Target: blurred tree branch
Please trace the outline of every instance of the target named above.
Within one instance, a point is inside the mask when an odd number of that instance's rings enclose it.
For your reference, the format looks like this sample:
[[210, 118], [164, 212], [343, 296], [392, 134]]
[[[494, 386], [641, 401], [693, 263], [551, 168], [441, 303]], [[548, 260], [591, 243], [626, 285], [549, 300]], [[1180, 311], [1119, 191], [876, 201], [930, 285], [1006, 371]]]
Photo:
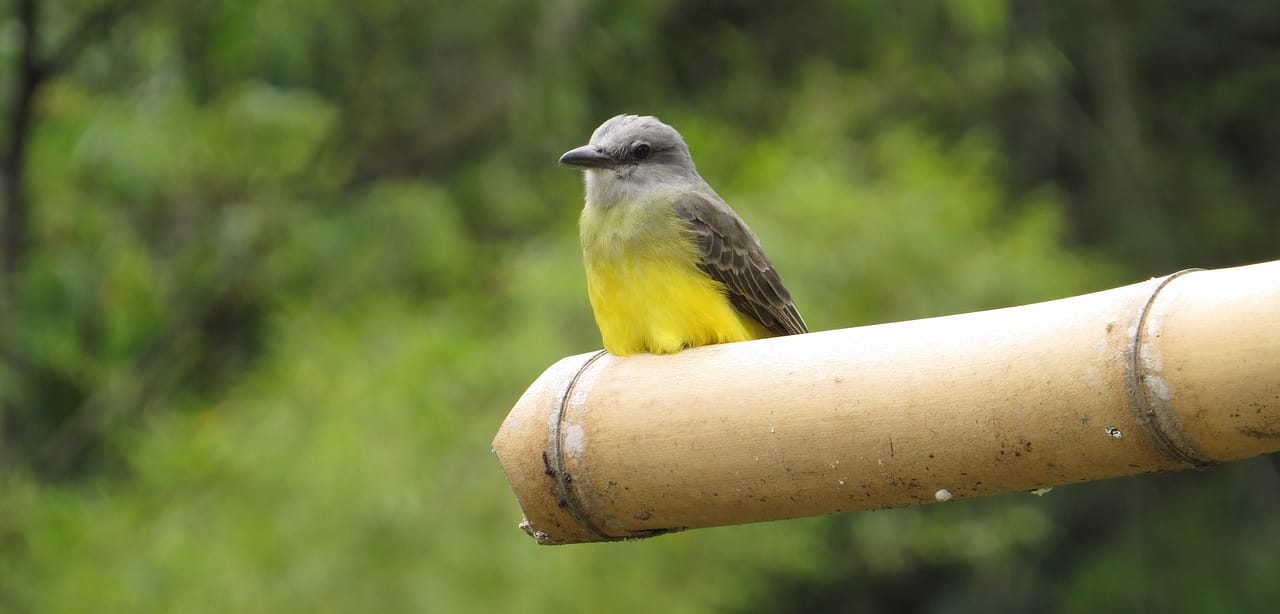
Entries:
[[0, 181], [2, 185], [3, 228], [0, 234], [3, 243], [0, 247], [0, 271], [3, 275], [3, 315], [6, 322], [11, 321], [16, 300], [16, 279], [25, 246], [25, 231], [28, 208], [24, 195], [24, 181], [27, 144], [32, 122], [32, 108], [35, 95], [40, 85], [48, 77], [48, 68], [38, 59], [40, 38], [38, 3], [34, 0], [17, 0], [17, 20], [22, 31], [22, 42], [17, 61], [16, 74], [8, 113], [6, 118], [7, 134], [0, 160]]
[[[24, 196], [24, 184], [27, 144], [32, 122], [32, 106], [36, 91], [46, 75], [37, 58], [39, 44], [38, 7], [36, 0], [17, 0], [17, 17], [22, 37], [7, 115], [4, 119], [7, 130], [0, 156], [0, 278], [0, 339], [0, 358], [7, 370], [20, 368], [21, 358], [11, 340], [20, 328], [16, 321], [17, 305], [17, 279], [25, 244], [27, 205]], [[9, 442], [16, 429], [12, 423], [18, 414], [12, 408], [13, 399], [0, 397], [0, 465], [7, 465], [9, 452], [15, 448]]]
[[[122, 0], [98, 5], [77, 22], [61, 45], [45, 58], [41, 51], [43, 32], [41, 20], [40, 3], [36, 0], [16, 0], [17, 25], [21, 31], [21, 45], [17, 54], [15, 75], [4, 120], [6, 131], [0, 154], [0, 285], [0, 358], [10, 369], [21, 370], [24, 362], [12, 339], [22, 327], [18, 321], [20, 312], [19, 279], [24, 259], [29, 249], [28, 226], [30, 207], [26, 192], [26, 172], [29, 143], [34, 124], [34, 103], [40, 89], [49, 79], [71, 67], [89, 44], [99, 39], [127, 13], [138, 4], [138, 0]], [[12, 399], [0, 397], [0, 441], [8, 440], [15, 428], [10, 424], [16, 414], [11, 407]], [[0, 465], [5, 462], [4, 454], [0, 454]], [[0, 450], [8, 450], [11, 446], [0, 446]]]
[[96, 40], [137, 4], [136, 0], [124, 0], [99, 5], [70, 29], [71, 34], [48, 58], [41, 57], [42, 30], [40, 21], [39, 4], [36, 0], [17, 0], [17, 16], [22, 35], [22, 41], [8, 114], [5, 120], [7, 135], [0, 158], [0, 181], [2, 185], [3, 229], [0, 233], [0, 270], [3, 274], [3, 304], [6, 312], [13, 310], [16, 300], [16, 280], [27, 245], [26, 229], [29, 205], [25, 197], [25, 172], [28, 143], [33, 124], [33, 103], [40, 88], [47, 80], [72, 66], [89, 43]]

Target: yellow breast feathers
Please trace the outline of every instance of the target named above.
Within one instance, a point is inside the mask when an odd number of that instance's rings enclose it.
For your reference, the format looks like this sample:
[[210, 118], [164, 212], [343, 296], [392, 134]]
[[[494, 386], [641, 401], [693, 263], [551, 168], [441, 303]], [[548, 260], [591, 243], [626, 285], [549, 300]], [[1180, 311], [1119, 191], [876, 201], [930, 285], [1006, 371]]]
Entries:
[[724, 285], [710, 277], [697, 267], [698, 251], [692, 233], [670, 205], [657, 199], [639, 206], [585, 207], [581, 221], [581, 234], [589, 297], [606, 350], [616, 355], [643, 353], [673, 353], [689, 347], [767, 337], [773, 335], [756, 321], [738, 313], [726, 297]]

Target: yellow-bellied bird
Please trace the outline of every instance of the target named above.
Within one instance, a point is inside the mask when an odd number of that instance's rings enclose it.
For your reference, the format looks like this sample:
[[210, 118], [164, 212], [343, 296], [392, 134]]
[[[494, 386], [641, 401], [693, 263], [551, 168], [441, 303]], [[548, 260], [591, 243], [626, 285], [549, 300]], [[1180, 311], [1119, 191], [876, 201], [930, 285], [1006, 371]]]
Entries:
[[560, 163], [585, 169], [586, 203], [579, 223], [589, 297], [605, 348], [612, 354], [671, 353], [691, 347], [807, 332], [807, 328], [755, 234], [698, 174], [688, 148], [679, 132], [653, 116], [617, 115], [598, 127], [587, 144], [562, 155]]

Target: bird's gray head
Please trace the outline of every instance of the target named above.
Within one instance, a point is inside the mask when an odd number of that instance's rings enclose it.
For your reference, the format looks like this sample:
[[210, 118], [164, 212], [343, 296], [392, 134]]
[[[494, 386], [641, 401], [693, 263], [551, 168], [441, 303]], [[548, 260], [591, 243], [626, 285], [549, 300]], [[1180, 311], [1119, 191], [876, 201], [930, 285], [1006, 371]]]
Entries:
[[608, 120], [595, 130], [588, 144], [565, 153], [560, 159], [560, 163], [584, 169], [588, 203], [604, 205], [634, 201], [655, 190], [682, 187], [702, 182], [684, 140], [676, 130], [652, 116], [618, 115]]

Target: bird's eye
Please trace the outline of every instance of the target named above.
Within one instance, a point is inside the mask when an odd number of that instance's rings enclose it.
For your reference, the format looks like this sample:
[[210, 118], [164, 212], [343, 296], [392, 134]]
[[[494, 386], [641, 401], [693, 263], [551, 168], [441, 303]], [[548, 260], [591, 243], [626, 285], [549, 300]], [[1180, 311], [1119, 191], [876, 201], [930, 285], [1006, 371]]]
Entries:
[[631, 153], [633, 158], [637, 160], [642, 160], [648, 157], [651, 152], [651, 147], [648, 143], [642, 142], [638, 142], [632, 146]]

